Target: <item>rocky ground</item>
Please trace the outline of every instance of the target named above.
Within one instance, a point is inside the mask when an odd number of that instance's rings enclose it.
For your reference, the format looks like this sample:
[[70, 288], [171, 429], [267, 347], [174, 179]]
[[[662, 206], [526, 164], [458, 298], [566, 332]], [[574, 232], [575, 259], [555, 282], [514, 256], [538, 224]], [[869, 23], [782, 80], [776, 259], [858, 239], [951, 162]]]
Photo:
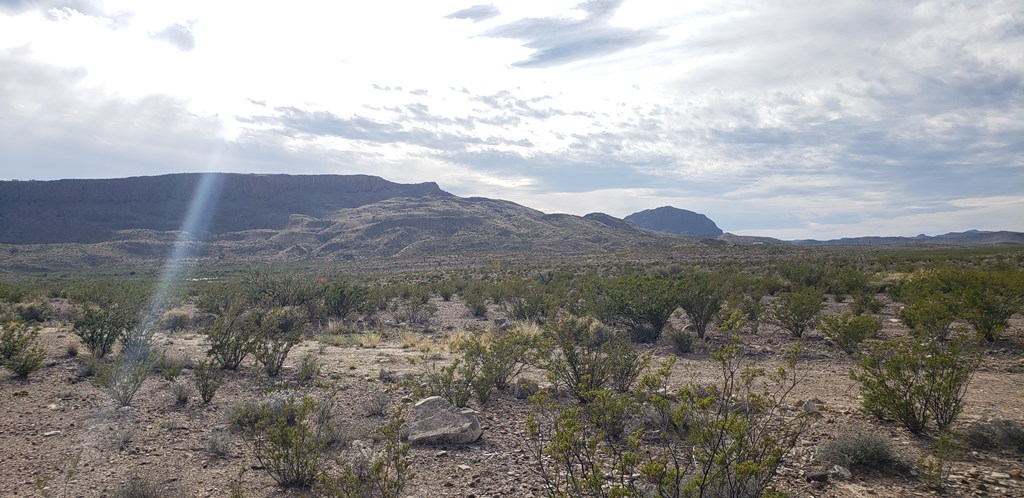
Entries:
[[[48, 352], [47, 367], [23, 382], [3, 371], [0, 381], [0, 496], [109, 496], [135, 475], [172, 496], [226, 496], [232, 483], [239, 483], [246, 496], [302, 496], [304, 492], [281, 490], [259, 466], [242, 440], [227, 430], [231, 409], [272, 389], [271, 383], [247, 361], [238, 372], [231, 372], [210, 405], [203, 406], [195, 394], [185, 406], [177, 406], [169, 384], [156, 373], [147, 378], [131, 407], [118, 409], [110, 397], [90, 379], [79, 377], [85, 359], [66, 355], [74, 336], [65, 324], [53, 323], [40, 336]], [[776, 479], [776, 486], [798, 497], [913, 496], [1024, 496], [1024, 455], [1012, 452], [966, 450], [953, 464], [944, 490], [933, 490], [909, 474], [857, 471], [847, 478], [814, 459], [821, 446], [841, 434], [860, 431], [887, 436], [905, 458], [912, 463], [931, 440], [914, 436], [894, 422], [876, 420], [860, 412], [857, 386], [847, 377], [854, 362], [812, 331], [798, 363], [803, 377], [790, 402], [796, 408], [813, 399], [820, 415], [802, 437]], [[340, 340], [331, 345], [311, 339], [294, 348], [280, 382], [295, 382], [296, 367], [303, 354], [316, 355], [322, 366], [319, 377], [299, 389], [319, 399], [334, 396], [338, 420], [346, 420], [347, 439], [367, 438], [386, 419], [368, 414], [383, 394], [394, 411], [411, 393], [405, 388], [378, 380], [381, 369], [398, 373], [418, 370], [410, 361], [428, 349], [441, 360], [451, 357], [444, 347], [444, 337], [468, 329], [483, 329], [502, 317], [496, 311], [484, 321], [471, 317], [460, 302], [440, 303], [428, 331], [415, 331], [432, 339], [414, 347], [403, 328], [385, 323], [382, 343], [370, 349]], [[414, 446], [411, 453], [413, 477], [406, 495], [424, 497], [542, 496], [543, 490], [524, 440], [524, 421], [531, 405], [506, 393], [499, 393], [485, 406], [475, 406], [483, 427], [483, 438], [470, 445]], [[1018, 315], [999, 343], [990, 348], [967, 393], [967, 407], [957, 426], [995, 418], [1024, 421], [1024, 320]], [[745, 357], [768, 366], [777, 364], [792, 339], [772, 326], [763, 326], [757, 335], [743, 335]], [[196, 331], [161, 334], [159, 344], [171, 358], [202, 358], [205, 348]], [[715, 379], [715, 366], [704, 353], [693, 353], [677, 363], [671, 383]], [[891, 306], [882, 314], [887, 323], [882, 336], [904, 334]], [[660, 358], [671, 354], [667, 345], [644, 346]], [[829, 313], [839, 313], [847, 305], [830, 303]], [[191, 381], [192, 373], [186, 369], [180, 378]], [[725, 338], [711, 337], [711, 347]]]

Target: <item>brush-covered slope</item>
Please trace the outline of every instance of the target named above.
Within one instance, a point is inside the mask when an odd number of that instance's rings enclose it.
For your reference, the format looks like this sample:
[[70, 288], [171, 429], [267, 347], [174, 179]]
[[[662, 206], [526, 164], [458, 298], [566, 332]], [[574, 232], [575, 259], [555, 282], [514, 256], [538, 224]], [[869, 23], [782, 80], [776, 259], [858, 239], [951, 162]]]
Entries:
[[473, 253], [574, 254], [686, 246], [693, 241], [642, 230], [607, 215], [577, 216], [545, 213], [506, 201], [483, 198], [461, 198], [445, 192], [434, 183], [403, 185], [370, 176], [307, 176], [218, 174], [206, 179], [211, 201], [198, 210], [196, 227], [182, 232], [195, 192], [202, 189], [202, 175], [174, 175], [106, 180], [66, 180], [50, 182], [0, 182], [0, 263], [25, 269], [85, 265], [104, 266], [158, 262], [168, 256], [177, 240], [187, 241], [186, 257], [234, 261], [277, 259], [351, 260], [384, 257]]

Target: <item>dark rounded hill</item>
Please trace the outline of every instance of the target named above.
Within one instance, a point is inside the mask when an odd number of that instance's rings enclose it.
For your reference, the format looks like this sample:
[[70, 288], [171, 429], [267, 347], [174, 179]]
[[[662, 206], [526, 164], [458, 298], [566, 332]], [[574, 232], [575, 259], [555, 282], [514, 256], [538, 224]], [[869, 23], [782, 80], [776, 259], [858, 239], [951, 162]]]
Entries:
[[624, 220], [646, 229], [655, 231], [671, 233], [685, 236], [715, 238], [724, 233], [711, 219], [702, 214], [669, 206], [665, 206], [654, 209], [645, 210], [626, 216]]

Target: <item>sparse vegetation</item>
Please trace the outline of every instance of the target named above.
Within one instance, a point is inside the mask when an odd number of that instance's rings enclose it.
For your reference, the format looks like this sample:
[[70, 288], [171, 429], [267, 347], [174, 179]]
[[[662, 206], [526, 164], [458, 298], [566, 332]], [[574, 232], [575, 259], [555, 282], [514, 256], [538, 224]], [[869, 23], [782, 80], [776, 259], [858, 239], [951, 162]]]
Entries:
[[9, 322], [0, 326], [0, 365], [10, 371], [17, 377], [23, 379], [42, 368], [46, 355], [45, 348], [37, 343], [39, 331], [37, 327], [33, 327], [21, 322]]
[[878, 434], [858, 433], [851, 433], [842, 435], [824, 445], [817, 454], [819, 459], [828, 463], [842, 466], [850, 470], [861, 469], [868, 469], [885, 472], [899, 471], [906, 468], [907, 464], [894, 448], [890, 440]]
[[778, 325], [791, 333], [793, 337], [802, 337], [805, 331], [812, 328], [816, 325], [819, 315], [824, 306], [823, 300], [824, 296], [822, 290], [816, 287], [807, 287], [781, 296], [772, 309], [772, 316]]
[[963, 399], [972, 376], [980, 361], [980, 357], [962, 340], [956, 340], [946, 344], [936, 342], [924, 343], [903, 339], [880, 343], [865, 354], [858, 370], [851, 371], [851, 378], [861, 384], [861, 391], [864, 397], [863, 406], [865, 410], [878, 416], [893, 416], [914, 434], [921, 433], [932, 418], [940, 430], [947, 428], [956, 420], [963, 408]]
[[858, 316], [851, 313], [845, 313], [835, 316], [827, 316], [822, 318], [820, 328], [822, 333], [835, 343], [837, 347], [848, 354], [853, 354], [858, 351], [861, 343], [866, 339], [874, 336], [881, 330], [882, 324], [881, 320], [875, 317], [863, 315]]
[[223, 371], [214, 363], [210, 361], [204, 361], [196, 364], [193, 370], [194, 380], [196, 388], [204, 404], [209, 404], [212, 400], [224, 377]]

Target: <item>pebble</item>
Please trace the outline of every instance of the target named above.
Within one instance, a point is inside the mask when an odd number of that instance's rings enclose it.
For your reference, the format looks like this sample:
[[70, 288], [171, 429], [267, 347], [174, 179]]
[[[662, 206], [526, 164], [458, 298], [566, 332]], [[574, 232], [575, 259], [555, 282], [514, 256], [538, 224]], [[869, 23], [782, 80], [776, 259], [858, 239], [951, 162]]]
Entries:
[[1020, 479], [1022, 476], [1022, 470], [1020, 469], [1014, 469], [1008, 472], [1008, 476], [1015, 479]]
[[48, 437], [58, 435], [62, 433], [61, 431], [57, 430], [52, 430], [54, 431], [49, 431], [43, 434], [44, 437]]

